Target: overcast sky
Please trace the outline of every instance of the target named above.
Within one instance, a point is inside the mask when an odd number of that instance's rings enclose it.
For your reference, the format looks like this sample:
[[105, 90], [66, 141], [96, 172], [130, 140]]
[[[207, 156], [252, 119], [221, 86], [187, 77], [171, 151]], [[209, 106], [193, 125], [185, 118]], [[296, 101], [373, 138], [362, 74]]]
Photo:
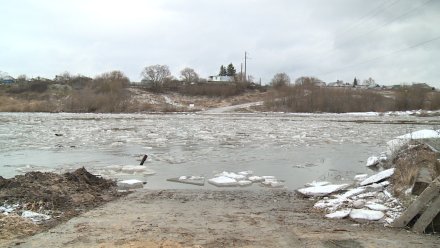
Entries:
[[264, 83], [269, 82], [275, 73], [285, 72], [293, 79], [302, 76], [314, 76], [330, 83], [338, 79], [351, 82], [355, 76], [361, 80], [371, 77], [381, 84], [425, 82], [440, 88], [440, 0], [313, 0], [305, 1], [283, 0], [150, 0], [61, 0], [0, 0], [0, 71], [6, 72], [15, 77], [23, 73], [31, 77], [41, 76], [51, 78], [65, 71], [93, 77], [101, 73], [113, 70], [121, 70], [133, 81], [139, 81], [142, 69], [146, 66], [157, 64], [167, 64], [175, 77], [179, 77], [179, 71], [185, 67], [192, 67], [203, 77], [218, 74], [220, 65], [234, 64], [238, 72], [244, 60], [244, 51], [249, 52], [248, 73]]

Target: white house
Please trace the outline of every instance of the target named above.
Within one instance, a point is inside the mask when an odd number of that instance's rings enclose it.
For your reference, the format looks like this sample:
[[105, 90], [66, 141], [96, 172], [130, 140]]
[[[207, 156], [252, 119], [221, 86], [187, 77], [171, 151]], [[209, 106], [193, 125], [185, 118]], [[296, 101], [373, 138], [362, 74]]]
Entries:
[[209, 76], [208, 81], [209, 82], [232, 82], [234, 81], [234, 77], [232, 76]]

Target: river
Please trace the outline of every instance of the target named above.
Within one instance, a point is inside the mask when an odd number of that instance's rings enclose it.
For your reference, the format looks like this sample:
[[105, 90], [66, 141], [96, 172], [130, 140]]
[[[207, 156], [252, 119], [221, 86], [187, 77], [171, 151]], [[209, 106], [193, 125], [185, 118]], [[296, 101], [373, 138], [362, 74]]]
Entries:
[[[0, 175], [7, 178], [33, 170], [63, 172], [73, 170], [83, 166], [91, 172], [118, 179], [135, 178], [147, 181], [146, 188], [157, 189], [169, 189], [196, 188], [201, 186], [181, 184], [166, 181], [167, 178], [189, 175], [204, 176], [209, 179], [219, 172], [252, 170], [256, 176], [270, 175], [284, 180], [286, 188], [295, 189], [313, 180], [348, 181], [357, 173], [373, 173], [365, 167], [366, 159], [385, 150], [387, 141], [395, 137], [415, 130], [438, 128], [439, 123], [438, 118], [403, 115], [398, 116], [370, 114], [289, 114], [279, 113], [237, 114], [106, 114], [42, 113], [0, 113]], [[108, 173], [103, 168], [113, 165], [137, 165], [144, 154], [149, 156], [145, 164], [149, 170], [157, 172], [153, 175], [137, 174], [133, 175]], [[259, 185], [253, 185], [249, 189], [259, 189]], [[215, 188], [206, 183], [205, 188]]]

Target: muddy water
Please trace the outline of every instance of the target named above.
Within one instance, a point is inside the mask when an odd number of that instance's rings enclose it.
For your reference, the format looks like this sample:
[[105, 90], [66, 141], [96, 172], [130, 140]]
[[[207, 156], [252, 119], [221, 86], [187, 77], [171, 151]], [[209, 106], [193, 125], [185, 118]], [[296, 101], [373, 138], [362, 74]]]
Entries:
[[[293, 189], [301, 186], [307, 182], [318, 179], [337, 181], [350, 180], [355, 174], [368, 172], [364, 165], [367, 158], [384, 150], [386, 142], [394, 137], [411, 131], [439, 126], [435, 118], [419, 118], [408, 116], [339, 115], [331, 114], [309, 115], [274, 114], [223, 114], [219, 115], [177, 114], [82, 114], [0, 113], [0, 176], [9, 177], [31, 170], [52, 171], [61, 171], [71, 170], [84, 166], [89, 170], [116, 178], [136, 178], [148, 180], [147, 188], [162, 189], [199, 188], [196, 186], [166, 182], [167, 178], [184, 175], [213, 176], [216, 172], [252, 170], [256, 175], [272, 175], [284, 180], [287, 187]], [[151, 176], [139, 175], [106, 174], [105, 167], [111, 165], [136, 165], [144, 153], [149, 155], [146, 166], [157, 173]], [[259, 186], [254, 185], [249, 188], [258, 190]], [[214, 188], [210, 184], [203, 188]]]

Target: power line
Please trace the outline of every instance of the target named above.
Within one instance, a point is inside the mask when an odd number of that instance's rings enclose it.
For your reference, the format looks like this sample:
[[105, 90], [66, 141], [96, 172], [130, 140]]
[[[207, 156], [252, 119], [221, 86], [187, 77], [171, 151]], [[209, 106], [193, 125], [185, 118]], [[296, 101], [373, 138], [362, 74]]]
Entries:
[[[429, 0], [417, 6], [402, 14], [392, 19], [376, 28], [370, 30], [358, 36], [351, 40], [348, 40], [348, 42], [351, 41], [357, 40], [371, 33], [381, 29], [390, 24], [406, 16], [412, 12], [424, 6], [433, 1], [434, 0]], [[347, 42], [347, 41], [345, 42], [346, 44]], [[344, 44], [343, 42], [342, 44]]]
[[[373, 9], [368, 12], [360, 18], [353, 24], [350, 25], [343, 29], [341, 29], [335, 32], [335, 35], [339, 35], [343, 36], [356, 27], [361, 25], [363, 22], [365, 23], [372, 19], [374, 17], [383, 12], [387, 9], [399, 2], [401, 0], [396, 0], [392, 2], [390, 2], [392, 3], [387, 5], [385, 1]], [[327, 41], [323, 40], [316, 45], [315, 49], [322, 47], [323, 45], [327, 43]], [[330, 55], [334, 53], [335, 49], [330, 50], [325, 54], [330, 54]], [[301, 60], [307, 57], [305, 54], [302, 58], [298, 58]], [[386, 5], [385, 7], [382, 6]]]
[[[363, 37], [367, 35], [377, 31], [385, 27], [399, 19], [400, 19], [414, 11], [424, 6], [433, 1], [434, 0], [429, 0], [409, 10], [398, 16], [393, 18], [387, 22], [383, 23], [381, 26], [377, 27], [359, 35], [355, 36], [354, 37], [343, 42], [340, 44], [345, 44], [358, 40]], [[329, 58], [339, 51], [337, 49], [333, 49], [324, 55], [320, 57], [320, 60], [324, 60]]]
[[340, 71], [344, 70], [348, 68], [355, 67], [361, 65], [366, 64], [379, 59], [402, 52], [413, 49], [414, 48], [422, 46], [429, 43], [433, 42], [437, 40], [440, 40], [440, 35], [431, 39], [423, 41], [408, 47], [397, 50], [394, 51], [384, 55], [378, 56], [374, 58], [370, 59], [357, 63], [343, 67], [340, 68], [335, 70], [320, 74], [318, 75], [322, 76], [326, 75]]

